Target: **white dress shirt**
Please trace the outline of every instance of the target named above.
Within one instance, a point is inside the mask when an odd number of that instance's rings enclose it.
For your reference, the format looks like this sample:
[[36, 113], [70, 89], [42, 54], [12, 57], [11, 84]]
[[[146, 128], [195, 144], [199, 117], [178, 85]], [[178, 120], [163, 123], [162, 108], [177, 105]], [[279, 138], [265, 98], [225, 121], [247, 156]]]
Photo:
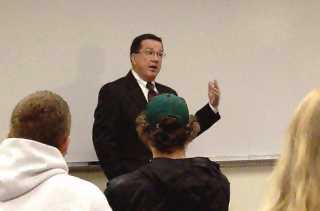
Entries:
[[[146, 88], [147, 82], [140, 78], [138, 74], [133, 70], [131, 70], [131, 71], [133, 75], [137, 81], [144, 95], [146, 100], [148, 101], [148, 91], [149, 91], [147, 87]], [[155, 81], [150, 82], [154, 85], [154, 90], [157, 94], [159, 93], [155, 85]]]

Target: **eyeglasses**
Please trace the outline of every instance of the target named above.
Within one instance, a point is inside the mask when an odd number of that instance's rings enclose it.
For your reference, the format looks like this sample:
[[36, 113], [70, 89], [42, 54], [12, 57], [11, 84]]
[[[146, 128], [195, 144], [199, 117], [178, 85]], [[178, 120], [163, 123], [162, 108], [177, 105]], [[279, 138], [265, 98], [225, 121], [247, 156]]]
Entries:
[[139, 52], [139, 53], [143, 53], [145, 56], [150, 57], [154, 57], [155, 55], [160, 58], [161, 58], [161, 59], [165, 57], [166, 55], [165, 53], [160, 51], [160, 52], [153, 51], [152, 49], [147, 49], [149, 48], [145, 49], [144, 50]]

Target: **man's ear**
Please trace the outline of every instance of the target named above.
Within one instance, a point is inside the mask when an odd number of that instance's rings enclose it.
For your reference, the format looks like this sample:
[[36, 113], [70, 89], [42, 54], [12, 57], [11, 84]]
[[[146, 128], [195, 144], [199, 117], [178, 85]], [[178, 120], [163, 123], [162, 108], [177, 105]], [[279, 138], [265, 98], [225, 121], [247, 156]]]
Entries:
[[134, 54], [131, 54], [130, 58], [131, 56], [131, 61], [134, 66], [136, 63], [135, 59], [135, 55]]
[[58, 148], [60, 152], [64, 155], [68, 154], [67, 153], [70, 141], [70, 140], [69, 136], [62, 136], [59, 140], [58, 142], [59, 144]]

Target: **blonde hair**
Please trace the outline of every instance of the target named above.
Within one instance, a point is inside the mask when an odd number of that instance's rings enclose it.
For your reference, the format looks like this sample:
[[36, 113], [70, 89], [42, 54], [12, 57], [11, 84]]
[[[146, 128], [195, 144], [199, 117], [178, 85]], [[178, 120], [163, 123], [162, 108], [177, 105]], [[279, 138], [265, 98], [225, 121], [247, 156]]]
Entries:
[[317, 89], [310, 92], [302, 101], [298, 107], [288, 128], [284, 150], [279, 159], [272, 175], [272, 190], [270, 191], [264, 211], [316, 211], [320, 210], [320, 202], [319, 198], [320, 194], [320, 89]]
[[55, 147], [59, 147], [58, 139], [64, 136], [68, 137], [70, 133], [71, 117], [69, 107], [66, 101], [60, 96], [50, 91], [38, 91], [34, 93], [29, 95], [21, 100], [16, 106], [13, 111], [11, 116], [9, 138], [24, 138], [29, 139], [43, 143]]

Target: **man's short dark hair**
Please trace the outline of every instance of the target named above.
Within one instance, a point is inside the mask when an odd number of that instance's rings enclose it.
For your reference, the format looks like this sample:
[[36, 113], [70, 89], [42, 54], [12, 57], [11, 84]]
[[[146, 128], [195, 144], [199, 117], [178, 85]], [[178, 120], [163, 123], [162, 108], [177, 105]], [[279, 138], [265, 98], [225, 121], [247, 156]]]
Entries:
[[71, 116], [68, 104], [62, 97], [52, 92], [48, 91], [38, 91], [24, 98], [17, 104], [12, 113], [11, 118], [10, 127], [9, 138], [23, 138], [32, 140], [40, 142], [55, 147], [59, 147], [58, 139], [64, 136], [69, 136], [70, 132], [71, 120]]
[[147, 39], [158, 41], [162, 44], [162, 39], [159, 37], [153, 34], [143, 34], [141, 35], [140, 35], [135, 38], [134, 39], [131, 45], [130, 51], [130, 55], [134, 53], [138, 53], [141, 47], [141, 42], [144, 40], [149, 40]]

